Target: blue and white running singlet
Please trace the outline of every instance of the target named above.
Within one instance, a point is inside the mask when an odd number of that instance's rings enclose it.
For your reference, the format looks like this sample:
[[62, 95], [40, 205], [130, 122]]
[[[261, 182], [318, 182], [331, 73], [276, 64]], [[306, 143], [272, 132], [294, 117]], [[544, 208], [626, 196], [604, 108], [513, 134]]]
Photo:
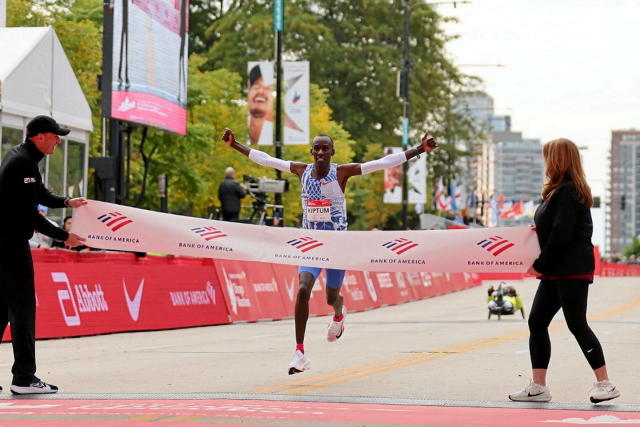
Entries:
[[303, 214], [302, 228], [306, 229], [329, 230], [347, 230], [347, 219], [346, 202], [343, 191], [340, 187], [337, 177], [337, 165], [332, 163], [328, 174], [323, 178], [319, 180], [312, 178], [312, 172], [315, 166], [314, 164], [308, 164], [301, 178], [302, 187], [301, 191]]

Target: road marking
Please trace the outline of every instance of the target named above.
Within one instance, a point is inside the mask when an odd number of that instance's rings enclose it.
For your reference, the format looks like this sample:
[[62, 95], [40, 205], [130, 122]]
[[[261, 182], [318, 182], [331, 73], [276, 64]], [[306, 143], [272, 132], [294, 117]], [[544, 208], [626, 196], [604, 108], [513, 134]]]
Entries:
[[[493, 337], [487, 337], [465, 343], [450, 346], [433, 351], [417, 353], [380, 362], [343, 369], [316, 376], [303, 378], [293, 381], [252, 391], [252, 393], [266, 393], [297, 394], [345, 382], [362, 377], [422, 363], [459, 353], [464, 353], [489, 347], [516, 339], [522, 339], [529, 335], [528, 328]], [[588, 317], [589, 320], [599, 320], [623, 313], [640, 306], [640, 296], [626, 303], [611, 310], [593, 315]], [[549, 327], [549, 331], [555, 331], [566, 327], [566, 322], [553, 322]]]

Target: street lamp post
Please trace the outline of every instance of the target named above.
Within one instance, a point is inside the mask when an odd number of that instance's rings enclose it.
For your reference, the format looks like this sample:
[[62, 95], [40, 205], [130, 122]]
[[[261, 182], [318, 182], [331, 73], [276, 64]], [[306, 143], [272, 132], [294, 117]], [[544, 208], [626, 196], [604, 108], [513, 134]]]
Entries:
[[[409, 118], [409, 72], [410, 68], [409, 47], [409, 31], [410, 13], [411, 9], [409, 5], [409, 0], [404, 0], [404, 18], [403, 41], [403, 65], [400, 82], [400, 95], [403, 101], [402, 134], [402, 147], [405, 152], [408, 148]], [[408, 194], [408, 165], [406, 161], [403, 165], [402, 200], [402, 212], [401, 217], [403, 230], [407, 228]]]
[[[274, 0], [273, 4], [274, 12], [273, 28], [275, 32], [276, 41], [275, 42], [275, 53], [276, 59], [275, 63], [276, 71], [276, 84], [275, 139], [275, 154], [278, 159], [282, 158], [282, 113], [281, 109], [282, 103], [281, 99], [282, 93], [282, 35], [284, 27], [284, 0]], [[282, 193], [275, 193], [275, 205], [282, 206]], [[280, 170], [276, 170], [276, 177], [279, 181], [282, 176]], [[279, 215], [283, 217], [281, 210]], [[281, 207], [277, 209], [283, 209]]]

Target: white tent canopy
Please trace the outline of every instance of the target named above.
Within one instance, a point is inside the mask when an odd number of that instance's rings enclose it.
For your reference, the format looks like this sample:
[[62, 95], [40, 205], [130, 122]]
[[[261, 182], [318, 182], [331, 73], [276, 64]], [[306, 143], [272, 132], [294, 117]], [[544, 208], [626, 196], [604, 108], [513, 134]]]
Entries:
[[91, 110], [55, 31], [49, 27], [9, 27], [0, 29], [0, 112], [2, 116], [6, 115], [28, 119], [40, 114], [53, 116], [61, 125], [71, 128], [84, 141], [88, 141], [88, 133], [92, 131]]

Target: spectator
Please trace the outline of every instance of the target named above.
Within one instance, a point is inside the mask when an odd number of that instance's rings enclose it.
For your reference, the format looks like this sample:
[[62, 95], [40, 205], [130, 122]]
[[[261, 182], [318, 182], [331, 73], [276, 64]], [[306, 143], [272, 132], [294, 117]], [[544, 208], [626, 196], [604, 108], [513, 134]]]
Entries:
[[[76, 251], [82, 251], [89, 250], [88, 246], [82, 245], [71, 248], [65, 246], [64, 242], [59, 240], [53, 239], [51, 247], [54, 248], [61, 248], [70, 249]], [[72, 216], [66, 216], [63, 221], [63, 228], [67, 233], [71, 232]]]
[[[54, 239], [36, 230], [33, 235], [29, 242], [29, 246], [32, 248], [52, 248]], [[57, 223], [47, 217], [48, 213], [48, 207], [42, 205], [38, 205], [38, 213], [43, 217], [50, 223], [56, 227], [58, 227]]]
[[245, 197], [246, 192], [243, 186], [235, 180], [236, 175], [235, 171], [232, 167], [228, 167], [225, 171], [225, 179], [220, 183], [218, 191], [218, 197], [220, 201], [224, 221], [228, 221], [237, 222], [239, 217], [241, 199]]

